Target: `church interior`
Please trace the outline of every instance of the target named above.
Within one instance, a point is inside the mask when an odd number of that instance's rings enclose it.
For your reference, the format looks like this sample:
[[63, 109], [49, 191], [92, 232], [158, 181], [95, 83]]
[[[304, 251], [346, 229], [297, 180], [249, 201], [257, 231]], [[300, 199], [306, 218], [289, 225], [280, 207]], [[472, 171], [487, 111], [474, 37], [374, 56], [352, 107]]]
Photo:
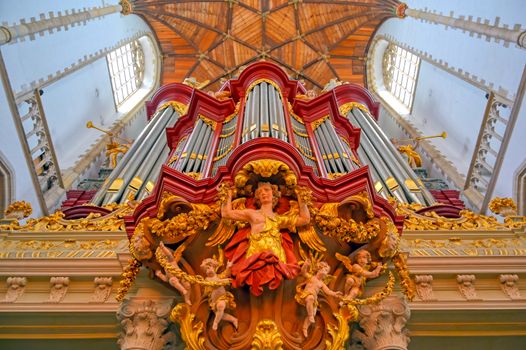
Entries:
[[526, 105], [526, 26], [524, 0], [460, 0], [211, 0], [124, 0], [46, 1], [0, 1], [0, 349], [213, 349], [485, 350], [526, 348]]

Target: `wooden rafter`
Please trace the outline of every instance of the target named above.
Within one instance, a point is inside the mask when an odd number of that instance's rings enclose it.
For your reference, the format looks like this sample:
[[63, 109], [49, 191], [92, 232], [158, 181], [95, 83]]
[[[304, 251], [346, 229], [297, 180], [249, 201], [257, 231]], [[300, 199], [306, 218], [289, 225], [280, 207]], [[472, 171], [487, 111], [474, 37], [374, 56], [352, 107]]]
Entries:
[[[135, 0], [134, 11], [153, 24], [163, 49], [163, 57], [172, 59], [165, 62], [170, 66], [163, 70], [163, 82], [169, 82], [193, 75], [199, 81], [210, 80], [209, 88], [223, 78], [231, 76], [241, 67], [258, 59], [267, 59], [276, 62], [296, 76], [306, 80], [307, 88], [315, 87], [321, 89], [328, 79], [328, 75], [353, 81], [364, 81], [365, 64], [364, 51], [376, 26], [387, 18], [394, 16], [394, 8], [400, 3], [396, 0], [368, 0], [360, 1], [326, 0], [288, 0], [273, 6], [270, 0], [251, 1], [235, 0], [183, 0], [175, 1], [161, 0], [157, 1]], [[208, 13], [206, 3], [212, 6]], [[180, 59], [182, 64], [173, 66]]]

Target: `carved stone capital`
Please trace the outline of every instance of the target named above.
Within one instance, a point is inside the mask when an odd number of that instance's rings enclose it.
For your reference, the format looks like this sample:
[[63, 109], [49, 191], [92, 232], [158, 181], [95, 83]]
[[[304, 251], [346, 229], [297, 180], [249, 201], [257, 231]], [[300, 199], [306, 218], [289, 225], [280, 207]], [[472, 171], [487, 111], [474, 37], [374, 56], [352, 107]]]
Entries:
[[7, 286], [7, 291], [4, 299], [2, 302], [8, 303], [12, 303], [16, 301], [24, 292], [27, 284], [27, 277], [8, 277], [6, 282]]
[[94, 292], [92, 298], [90, 302], [98, 303], [102, 303], [108, 300], [111, 293], [112, 281], [112, 277], [96, 277], [94, 280], [95, 287]]
[[51, 277], [50, 280], [51, 287], [50, 290], [49, 299], [46, 301], [49, 303], [58, 303], [62, 301], [66, 294], [70, 283], [69, 277]]
[[478, 296], [475, 289], [475, 276], [473, 275], [457, 275], [457, 279], [458, 287], [459, 291], [466, 300], [481, 300]]
[[410, 310], [405, 299], [395, 296], [391, 296], [376, 305], [364, 305], [360, 307], [359, 326], [362, 329], [355, 329], [352, 334], [352, 349], [359, 349], [362, 347], [368, 350], [390, 350], [394, 349], [399, 350], [407, 350], [410, 339], [408, 335], [406, 324], [410, 317]]
[[138, 298], [125, 299], [117, 313], [117, 318], [121, 324], [122, 330], [118, 342], [122, 350], [164, 350], [173, 348], [175, 341], [175, 334], [169, 321], [169, 317], [172, 306], [173, 299], [153, 300]]
[[499, 277], [500, 284], [503, 291], [510, 299], [514, 300], [518, 299], [522, 299], [520, 292], [518, 288], [518, 282], [519, 278], [518, 275], [514, 274], [501, 274]]
[[416, 292], [419, 298], [424, 301], [432, 301], [437, 300], [434, 295], [433, 290], [432, 284], [433, 280], [433, 275], [416, 275], [415, 278]]

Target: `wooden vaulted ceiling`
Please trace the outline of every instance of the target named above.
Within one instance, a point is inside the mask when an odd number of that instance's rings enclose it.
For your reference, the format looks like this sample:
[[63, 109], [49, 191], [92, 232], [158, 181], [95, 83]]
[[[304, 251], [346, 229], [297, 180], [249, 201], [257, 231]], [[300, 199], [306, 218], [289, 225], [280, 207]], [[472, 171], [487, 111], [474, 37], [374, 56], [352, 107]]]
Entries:
[[239, 68], [258, 60], [264, 59], [281, 65], [292, 78], [304, 80], [307, 89], [320, 89], [332, 78], [365, 85], [365, 58], [368, 44], [377, 27], [386, 19], [395, 16], [395, 9], [399, 2], [395, 0], [365, 0], [357, 1], [321, 0], [225, 0], [198, 1], [184, 0], [173, 1], [151, 0], [135, 0], [133, 4], [133, 13], [140, 15], [149, 23], [155, 32], [161, 47], [163, 56], [161, 84], [180, 82], [190, 76], [201, 82], [208, 80], [207, 88], [218, 88], [222, 78], [230, 78], [237, 75]]

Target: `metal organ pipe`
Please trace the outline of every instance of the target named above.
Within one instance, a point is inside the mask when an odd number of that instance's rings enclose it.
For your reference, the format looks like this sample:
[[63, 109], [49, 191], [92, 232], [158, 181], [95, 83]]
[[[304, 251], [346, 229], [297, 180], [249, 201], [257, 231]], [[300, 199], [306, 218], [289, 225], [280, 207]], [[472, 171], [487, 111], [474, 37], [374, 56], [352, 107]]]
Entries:
[[[430, 205], [435, 202], [434, 198], [424, 186], [420, 185], [420, 181], [414, 172], [403, 159], [391, 143], [379, 128], [377, 124], [371, 122], [371, 117], [366, 115], [364, 112], [357, 108], [353, 108], [349, 113], [353, 116], [355, 120], [364, 132], [364, 136], [374, 137], [376, 148], [384, 148], [384, 151], [380, 153], [381, 158], [389, 168], [390, 172], [404, 192], [408, 202], [416, 201], [423, 204]], [[418, 193], [412, 193], [405, 184], [406, 179], [411, 179], [420, 190]]]
[[[170, 122], [174, 121], [179, 117], [179, 113], [174, 110], [170, 105], [165, 109], [157, 113], [147, 125], [144, 130], [137, 138], [128, 151], [118, 163], [116, 168], [111, 173], [106, 183], [97, 193], [92, 202], [97, 205], [103, 205], [112, 202], [119, 202], [123, 200], [122, 195], [135, 175], [134, 175], [137, 168], [146, 157], [155, 141], [164, 134], [165, 129]], [[122, 179], [122, 184], [117, 192], [107, 192], [116, 179]]]

